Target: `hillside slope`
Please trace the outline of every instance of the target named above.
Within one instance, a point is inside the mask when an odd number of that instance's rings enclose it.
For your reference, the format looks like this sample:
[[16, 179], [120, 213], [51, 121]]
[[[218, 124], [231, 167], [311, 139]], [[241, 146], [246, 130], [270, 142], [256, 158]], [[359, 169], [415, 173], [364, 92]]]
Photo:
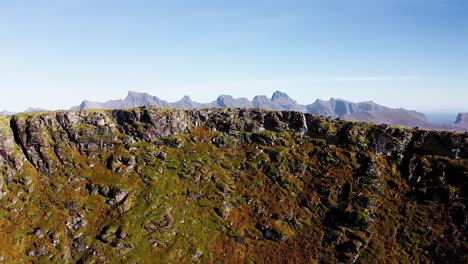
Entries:
[[426, 131], [336, 120], [295, 112], [274, 112], [254, 109], [174, 110], [155, 108], [124, 110], [76, 111], [34, 113], [0, 117], [0, 260], [9, 263], [43, 262], [62, 263], [388, 263], [467, 263], [467, 242], [468, 134]]

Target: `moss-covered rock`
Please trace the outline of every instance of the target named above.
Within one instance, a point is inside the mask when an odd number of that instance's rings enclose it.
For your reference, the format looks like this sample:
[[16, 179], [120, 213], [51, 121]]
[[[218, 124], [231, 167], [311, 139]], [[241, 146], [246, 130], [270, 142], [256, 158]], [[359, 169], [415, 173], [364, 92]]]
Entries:
[[178, 110], [146, 108], [122, 110], [48, 112], [0, 118], [0, 258], [7, 263], [120, 263], [404, 263], [466, 263], [468, 214], [466, 209], [468, 184], [468, 135], [464, 134], [406, 129], [381, 125], [341, 121], [295, 112], [276, 112], [253, 109], [222, 109]]

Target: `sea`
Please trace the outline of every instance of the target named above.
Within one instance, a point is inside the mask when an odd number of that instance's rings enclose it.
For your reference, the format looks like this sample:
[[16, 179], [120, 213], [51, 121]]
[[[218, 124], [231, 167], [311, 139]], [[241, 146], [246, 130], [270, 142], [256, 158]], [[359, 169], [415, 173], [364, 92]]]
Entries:
[[435, 123], [443, 123], [452, 124], [455, 122], [458, 115], [458, 113], [448, 112], [424, 112], [424, 113], [430, 121], [434, 122]]

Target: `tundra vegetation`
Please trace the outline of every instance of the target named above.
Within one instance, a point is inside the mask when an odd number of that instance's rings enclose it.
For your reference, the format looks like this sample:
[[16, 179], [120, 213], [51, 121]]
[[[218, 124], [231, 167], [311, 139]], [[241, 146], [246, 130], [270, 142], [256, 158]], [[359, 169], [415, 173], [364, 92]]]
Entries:
[[125, 110], [96, 110], [31, 113], [0, 117], [0, 261], [9, 263], [332, 263], [468, 263], [467, 242], [468, 134], [421, 130], [337, 120], [296, 112], [279, 112], [251, 109], [216, 109], [182, 110], [154, 108], [136, 108]]

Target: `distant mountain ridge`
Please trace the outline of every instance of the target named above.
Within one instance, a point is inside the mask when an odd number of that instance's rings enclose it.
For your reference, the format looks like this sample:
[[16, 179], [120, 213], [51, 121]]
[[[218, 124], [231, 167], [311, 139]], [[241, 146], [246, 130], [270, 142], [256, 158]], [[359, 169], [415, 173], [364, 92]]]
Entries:
[[285, 93], [277, 90], [270, 98], [264, 95], [255, 96], [252, 101], [246, 98], [234, 98], [230, 95], [221, 95], [215, 100], [209, 103], [201, 103], [193, 101], [189, 96], [184, 96], [181, 100], [171, 103], [149, 94], [130, 91], [124, 99], [112, 100], [105, 102], [94, 102], [85, 100], [78, 106], [72, 107], [73, 110], [98, 109], [122, 109], [149, 106], [153, 106], [165, 108], [188, 109], [211, 108], [255, 108], [278, 111], [296, 111], [336, 118], [340, 118], [348, 120], [380, 123], [410, 127], [417, 127], [425, 129], [447, 130], [463, 132], [468, 131], [468, 113], [461, 113], [455, 123], [451, 124], [441, 124], [432, 122], [423, 114], [415, 111], [403, 109], [393, 109], [376, 103], [372, 101], [354, 103], [343, 99], [333, 98], [327, 101], [318, 99], [313, 103], [306, 105], [299, 104]]
[[[270, 98], [264, 95], [255, 96], [251, 101], [246, 98], [234, 98], [230, 95], [221, 95], [214, 101], [207, 103], [201, 103], [194, 101], [188, 96], [184, 96], [181, 100], [174, 102], [168, 102], [150, 94], [129, 91], [127, 95], [124, 99], [111, 100], [104, 102], [96, 102], [85, 100], [80, 105], [70, 108], [74, 110], [99, 109], [122, 109], [149, 106], [154, 106], [164, 108], [187, 109], [214, 108], [255, 108], [276, 111], [295, 111], [354, 121], [360, 121], [409, 127], [418, 127], [422, 129], [441, 130], [464, 132], [468, 132], [468, 113], [459, 113], [457, 118], [454, 123], [436, 123], [431, 121], [425, 114], [411, 110], [390, 108], [376, 103], [372, 101], [359, 102], [357, 103], [337, 98], [332, 98], [328, 101], [324, 100], [316, 99], [313, 103], [305, 105], [300, 104], [285, 93], [277, 90]], [[47, 110], [40, 108], [28, 108], [23, 112], [38, 112]], [[6, 111], [1, 111], [0, 115], [11, 115], [15, 113]]]
[[299, 104], [285, 93], [277, 91], [269, 98], [263, 95], [255, 96], [252, 101], [245, 98], [234, 98], [230, 95], [221, 95], [215, 100], [209, 103], [199, 103], [194, 101], [188, 96], [184, 96], [181, 100], [171, 103], [154, 96], [144, 93], [132, 92], [130, 91], [124, 99], [112, 100], [102, 103], [85, 100], [78, 106], [72, 107], [73, 110], [98, 109], [121, 109], [148, 106], [152, 106], [183, 109], [212, 108], [221, 108], [225, 107], [236, 108], [258, 108], [262, 109], [282, 111], [286, 110], [303, 112], [334, 117], [334, 118], [349, 114], [353, 114], [359, 112], [374, 110], [388, 110], [389, 108], [375, 103], [371, 101], [367, 102], [354, 103], [341, 99], [337, 99], [333, 98], [327, 101], [317, 99], [314, 103], [307, 105], [303, 105]]
[[32, 107], [28, 107], [24, 112], [26, 113], [39, 112], [47, 111], [47, 109], [39, 108]]
[[379, 110], [390, 110], [390, 108], [377, 104], [371, 101], [366, 102], [354, 103], [341, 99], [332, 98], [328, 101], [325, 101], [318, 99], [312, 104], [307, 106], [307, 112], [316, 114], [330, 116], [335, 117], [340, 117], [346, 115], [350, 115], [361, 112]]
[[[40, 112], [47, 111], [46, 109], [40, 108], [29, 107], [23, 111], [23, 113]], [[5, 111], [0, 111], [0, 116], [14, 115], [15, 113], [16, 112], [12, 112], [4, 110]]]
[[4, 110], [2, 111], [0, 111], [0, 116], [5, 115], [10, 115], [14, 114], [14, 113]]

